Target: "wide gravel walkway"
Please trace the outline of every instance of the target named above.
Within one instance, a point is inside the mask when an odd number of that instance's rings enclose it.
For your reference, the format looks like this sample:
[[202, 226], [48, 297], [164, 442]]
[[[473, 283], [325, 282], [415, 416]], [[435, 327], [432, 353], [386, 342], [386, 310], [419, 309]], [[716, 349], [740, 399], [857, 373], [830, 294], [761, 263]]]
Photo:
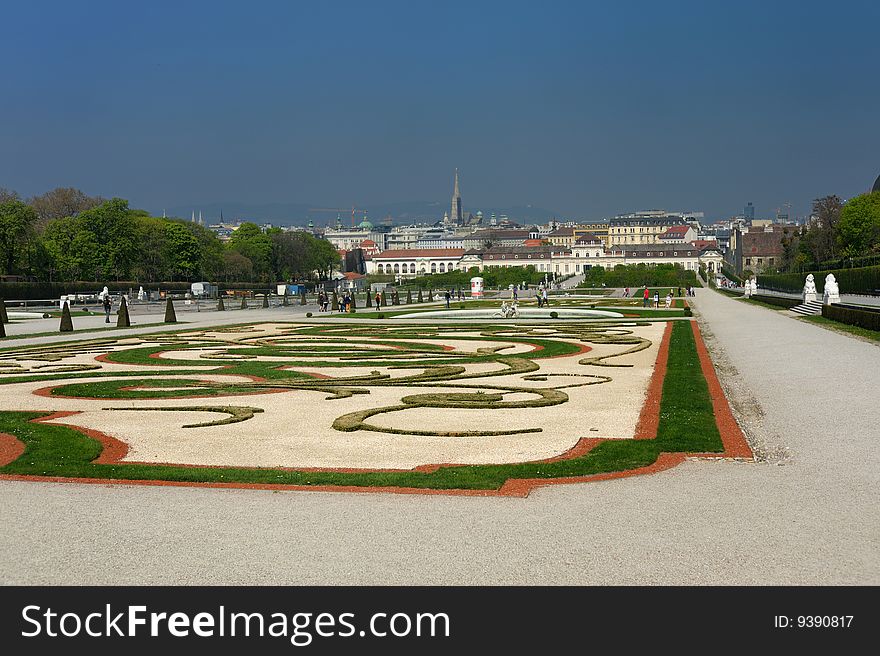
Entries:
[[746, 429], [769, 460], [753, 463], [694, 461], [653, 476], [536, 490], [528, 499], [257, 491], [0, 482], [0, 583], [365, 584], [460, 584], [789, 583], [880, 584], [880, 426], [877, 399], [880, 347], [701, 289], [695, 303], [705, 323], [724, 384], [729, 386]]

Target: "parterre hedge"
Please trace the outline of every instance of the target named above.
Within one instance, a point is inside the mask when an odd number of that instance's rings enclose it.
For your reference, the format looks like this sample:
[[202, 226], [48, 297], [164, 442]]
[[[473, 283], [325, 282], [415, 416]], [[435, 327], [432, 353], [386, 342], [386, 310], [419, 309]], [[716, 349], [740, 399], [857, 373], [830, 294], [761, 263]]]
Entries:
[[842, 323], [850, 325], [857, 326], [871, 330], [880, 331], [880, 312], [863, 309], [858, 309], [851, 306], [841, 306], [833, 304], [831, 305], [823, 305], [822, 310], [822, 316], [829, 319]]
[[766, 295], [752, 295], [750, 298], [764, 303], [781, 307], [788, 309], [800, 305], [803, 301], [800, 299], [796, 299], [781, 297]]
[[823, 292], [825, 278], [829, 273], [833, 273], [839, 285], [840, 293], [865, 294], [880, 294], [880, 266], [871, 266], [858, 268], [839, 269], [798, 273], [759, 275], [757, 279], [759, 286], [780, 291], [793, 292], [797, 293], [802, 291], [807, 274], [811, 272], [814, 276], [817, 292]]

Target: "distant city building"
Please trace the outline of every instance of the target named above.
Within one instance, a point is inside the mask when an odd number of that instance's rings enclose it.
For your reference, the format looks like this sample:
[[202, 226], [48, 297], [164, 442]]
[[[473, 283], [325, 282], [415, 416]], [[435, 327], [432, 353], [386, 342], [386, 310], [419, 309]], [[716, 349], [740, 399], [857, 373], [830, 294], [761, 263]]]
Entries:
[[644, 211], [631, 214], [619, 215], [609, 221], [608, 234], [608, 246], [614, 246], [628, 244], [653, 244], [658, 242], [659, 236], [674, 226], [682, 226], [688, 224], [682, 213], [670, 213], [660, 210]]
[[748, 271], [757, 274], [769, 270], [778, 268], [782, 263], [784, 252], [784, 240], [792, 240], [797, 236], [798, 230], [797, 226], [774, 224], [763, 226], [752, 226], [746, 231], [736, 230], [731, 233], [730, 244], [725, 259], [734, 267], [738, 274]]
[[405, 250], [389, 250], [372, 257], [368, 264], [368, 273], [400, 276], [402, 278], [414, 278], [418, 276], [455, 271], [461, 258], [465, 253], [464, 249], [407, 249]]
[[880, 192], [880, 176], [879, 174], [872, 188], [872, 192]]
[[750, 221], [755, 218], [755, 210], [754, 206], [752, 202], [748, 202], [744, 209], [743, 215], [745, 219]]

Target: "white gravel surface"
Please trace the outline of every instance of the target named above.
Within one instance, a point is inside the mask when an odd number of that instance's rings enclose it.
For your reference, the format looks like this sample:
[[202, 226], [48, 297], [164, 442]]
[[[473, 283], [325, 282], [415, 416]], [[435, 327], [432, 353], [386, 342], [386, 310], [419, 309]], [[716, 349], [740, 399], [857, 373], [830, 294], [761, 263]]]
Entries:
[[880, 356], [879, 347], [700, 289], [695, 304], [712, 334], [711, 349], [723, 348], [722, 382], [730, 388], [737, 413], [743, 412], [745, 428], [766, 458], [758, 463], [691, 461], [661, 474], [597, 483], [542, 488], [526, 499], [232, 490], [68, 484], [0, 483], [0, 583], [365, 584], [568, 584], [784, 584], [880, 584], [880, 499], [876, 397]]

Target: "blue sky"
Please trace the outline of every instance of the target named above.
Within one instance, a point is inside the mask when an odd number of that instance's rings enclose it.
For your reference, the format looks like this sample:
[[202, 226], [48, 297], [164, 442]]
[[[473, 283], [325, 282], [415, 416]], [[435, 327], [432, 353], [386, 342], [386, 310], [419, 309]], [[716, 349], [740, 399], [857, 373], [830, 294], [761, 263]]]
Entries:
[[228, 201], [348, 205], [449, 199], [452, 168], [460, 167], [465, 209], [532, 204], [587, 219], [643, 208], [694, 209], [716, 218], [739, 212], [751, 200], [763, 216], [789, 200], [796, 214], [806, 212], [813, 197], [833, 193], [848, 197], [866, 190], [880, 171], [879, 2], [455, 2], [92, 2], [86, 1], [10, 3], [4, 7], [0, 59], [4, 90], [0, 109], [0, 185], [30, 195], [57, 186], [77, 186], [92, 194], [117, 195], [157, 213], [164, 207]]

